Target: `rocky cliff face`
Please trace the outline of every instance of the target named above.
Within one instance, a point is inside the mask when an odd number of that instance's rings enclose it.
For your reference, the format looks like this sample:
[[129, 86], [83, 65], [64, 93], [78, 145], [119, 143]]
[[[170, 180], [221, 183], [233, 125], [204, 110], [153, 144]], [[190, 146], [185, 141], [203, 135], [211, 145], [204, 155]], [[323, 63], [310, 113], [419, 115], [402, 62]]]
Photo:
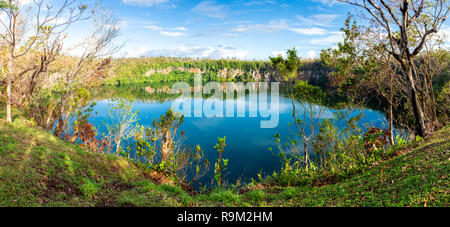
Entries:
[[[254, 70], [246, 71], [242, 69], [238, 68], [224, 68], [217, 72], [218, 77], [225, 79], [233, 79], [237, 77], [244, 77], [253, 81], [277, 81], [281, 80], [277, 76], [275, 71], [271, 68], [267, 68], [263, 70]], [[321, 84], [330, 79], [330, 74], [320, 61], [311, 61], [307, 62], [304, 62], [302, 72], [299, 73], [298, 78], [302, 80], [307, 80], [316, 85]], [[197, 74], [203, 74], [207, 73], [207, 70], [203, 70], [199, 68], [172, 67], [171, 67], [169, 67], [162, 69], [151, 69], [147, 71], [146, 76], [150, 76], [157, 73], [159, 74], [166, 75], [174, 71], [183, 72], [187, 72]]]
[[[262, 72], [258, 70], [252, 70], [248, 72], [241, 69], [231, 69], [225, 68], [217, 72], [218, 77], [226, 79], [233, 79], [239, 76], [245, 76], [246, 73], [251, 76], [253, 81], [259, 81], [263, 80], [266, 81], [270, 81], [274, 80], [275, 71], [271, 70], [267, 72]], [[203, 74], [207, 72], [206, 70], [202, 70], [199, 68], [172, 67], [171, 67], [161, 69], [151, 69], [146, 72], [146, 76], [150, 76], [157, 73], [159, 74], [166, 75], [174, 71], [183, 72], [188, 72], [196, 74]]]
[[190, 72], [190, 73], [201, 74], [205, 73], [207, 71], [197, 68], [193, 68], [175, 67], [167, 67], [169, 68], [159, 69], [149, 69], [151, 70], [147, 71], [146, 76], [150, 76], [156, 73], [164, 75], [167, 75], [173, 71]]

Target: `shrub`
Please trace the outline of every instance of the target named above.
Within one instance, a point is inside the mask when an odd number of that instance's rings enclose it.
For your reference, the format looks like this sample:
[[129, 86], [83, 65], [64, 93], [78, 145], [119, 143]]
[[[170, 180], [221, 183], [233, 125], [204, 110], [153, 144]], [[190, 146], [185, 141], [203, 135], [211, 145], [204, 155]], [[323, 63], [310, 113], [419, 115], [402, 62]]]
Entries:
[[84, 182], [80, 187], [79, 186], [80, 190], [86, 199], [90, 200], [90, 199], [94, 198], [98, 191], [99, 191], [100, 187], [97, 183], [86, 178], [82, 181]]
[[[388, 150], [388, 140], [389, 134], [387, 130], [383, 130], [376, 128], [367, 128], [366, 133], [362, 135], [362, 129], [358, 127], [358, 123], [361, 119], [362, 115], [354, 111], [347, 111], [343, 110], [335, 113], [335, 118], [322, 120], [318, 126], [319, 132], [315, 134], [310, 145], [314, 155], [309, 164], [309, 171], [306, 171], [306, 166], [302, 161], [302, 156], [298, 156], [294, 153], [289, 154], [285, 152], [280, 152], [279, 156], [283, 164], [280, 171], [274, 172], [269, 180], [277, 184], [290, 186], [302, 184], [307, 184], [314, 180], [324, 180], [333, 177], [344, 177], [357, 171], [389, 155]], [[289, 144], [293, 147], [297, 146], [294, 140], [290, 140]], [[280, 144], [280, 135], [275, 135], [276, 142]], [[339, 125], [344, 122], [343, 128], [338, 129], [336, 125]], [[406, 142], [400, 139], [399, 147]]]
[[219, 187], [221, 187], [223, 184], [224, 172], [226, 171], [228, 164], [228, 159], [223, 159], [223, 154], [225, 150], [226, 144], [226, 137], [222, 138], [218, 138], [218, 142], [214, 148], [216, 149], [219, 155], [215, 163], [214, 173], [214, 177]]
[[150, 168], [175, 178], [180, 182], [186, 182], [193, 183], [203, 177], [209, 171], [209, 161], [206, 159], [203, 151], [198, 144], [196, 147], [183, 145], [182, 143], [185, 137], [184, 132], [179, 132], [179, 128], [185, 118], [174, 113], [169, 109], [166, 114], [153, 121], [152, 128], [141, 128], [135, 137], [135, 146], [136, 154], [147, 163]]

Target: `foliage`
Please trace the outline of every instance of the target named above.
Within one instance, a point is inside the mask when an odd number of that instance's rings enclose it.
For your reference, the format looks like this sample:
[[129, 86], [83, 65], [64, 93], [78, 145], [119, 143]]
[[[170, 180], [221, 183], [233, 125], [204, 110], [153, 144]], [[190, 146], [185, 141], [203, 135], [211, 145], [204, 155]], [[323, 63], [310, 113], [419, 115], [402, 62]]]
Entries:
[[[366, 168], [376, 162], [387, 158], [391, 155], [393, 150], [389, 150], [388, 141], [389, 131], [373, 128], [367, 128], [364, 134], [358, 125], [362, 115], [355, 111], [342, 110], [335, 113], [334, 119], [324, 119], [318, 124], [319, 132], [313, 136], [310, 146], [314, 154], [309, 162], [309, 170], [300, 152], [296, 152], [297, 148], [296, 140], [291, 140], [285, 145], [291, 153], [287, 153], [285, 147], [281, 146], [280, 135], [276, 135], [275, 138], [280, 150], [279, 156], [283, 164], [281, 171], [273, 173], [269, 181], [281, 185], [300, 185], [308, 183], [312, 181], [325, 181], [336, 178], [341, 179], [346, 177], [356, 172]], [[345, 124], [343, 128], [338, 129], [337, 125]], [[399, 144], [398, 147], [404, 146]]]
[[361, 33], [358, 28], [355, 21], [351, 22], [351, 17], [349, 16], [345, 22], [345, 27], [340, 29], [345, 35], [343, 41], [338, 43], [336, 48], [329, 48], [321, 51], [321, 60], [324, 65], [332, 68], [333, 76], [337, 78], [337, 82], [341, 89], [341, 91], [346, 90], [354, 85], [355, 83], [364, 73], [363, 67], [365, 62], [358, 49], [358, 40], [360, 37]]
[[[109, 64], [109, 59], [103, 59], [105, 60], [91, 62], [84, 70], [79, 71], [75, 78], [69, 78], [61, 76], [67, 70], [71, 70], [64, 67], [61, 71], [55, 70], [52, 76], [56, 77], [55, 81], [46, 84], [35, 91], [32, 96], [29, 104], [26, 109], [34, 119], [40, 127], [49, 130], [54, 129], [54, 134], [61, 137], [71, 126], [69, 120], [76, 115], [80, 115], [79, 112], [90, 105], [91, 93], [92, 88], [97, 87], [104, 78], [104, 72], [107, 68]], [[68, 58], [66, 64], [75, 64], [77, 59]]]
[[450, 103], [450, 81], [447, 81], [441, 91], [438, 95], [436, 100], [437, 102], [437, 110], [438, 118], [439, 116], [441, 122], [448, 122], [450, 118], [450, 108], [448, 108], [448, 107]]
[[122, 155], [130, 157], [130, 152], [123, 152], [122, 145], [123, 147], [123, 142], [126, 142], [133, 137], [138, 127], [137, 122], [138, 121], [137, 112], [133, 110], [130, 101], [115, 98], [115, 99], [110, 100], [108, 113], [109, 121], [104, 123], [105, 127], [106, 125], [107, 134], [105, 137], [111, 145], [115, 146], [115, 152], [117, 156]]
[[140, 158], [144, 159], [150, 168], [169, 175], [169, 176], [174, 177], [180, 182], [190, 181], [190, 183], [197, 181], [207, 173], [209, 169], [209, 161], [206, 159], [203, 151], [198, 144], [196, 147], [183, 145], [182, 142], [184, 139], [184, 132], [178, 132], [179, 128], [183, 122], [184, 116], [179, 116], [170, 109], [158, 119], [154, 119], [152, 128], [147, 128], [141, 127], [135, 137], [135, 147], [136, 153]]
[[294, 91], [294, 98], [299, 102], [303, 102], [301, 103], [307, 102], [322, 105], [326, 100], [326, 94], [318, 87], [309, 84], [308, 81], [298, 81], [295, 86]]
[[84, 109], [78, 111], [74, 113], [76, 120], [70, 123], [68, 128], [67, 128], [60, 135], [66, 142], [75, 143], [79, 145], [84, 148], [88, 149], [92, 152], [97, 153], [102, 153], [108, 150], [110, 145], [109, 141], [105, 138], [101, 139], [98, 138], [98, 132], [92, 123], [89, 123], [89, 118], [96, 103], [92, 103]]
[[[193, 81], [195, 74], [203, 74], [202, 80], [206, 81], [254, 81], [253, 73], [267, 74], [272, 71], [270, 64], [264, 61], [248, 61], [233, 59], [222, 59], [218, 60], [208, 59], [180, 58], [162, 57], [153, 57], [149, 58], [137, 58], [117, 59], [112, 62], [112, 69], [105, 83], [111, 85], [118, 84], [141, 83], [164, 82]], [[233, 76], [230, 75], [233, 70]]]
[[214, 147], [217, 151], [218, 153], [218, 157], [215, 163], [214, 174], [214, 178], [216, 181], [218, 186], [221, 187], [224, 183], [224, 175], [228, 165], [228, 159], [224, 159], [223, 156], [224, 151], [225, 153], [226, 141], [226, 137], [222, 138], [218, 138], [218, 142], [217, 143]]
[[287, 51], [287, 59], [285, 59], [280, 55], [276, 57], [270, 57], [270, 61], [272, 66], [281, 77], [284, 81], [292, 81], [297, 78], [298, 74], [298, 71], [301, 66], [301, 62], [299, 57], [298, 56], [297, 51], [294, 46], [294, 48], [292, 49]]
[[[442, 38], [440, 38], [438, 33], [442, 25], [445, 21], [450, 11], [449, 2], [445, 0], [423, 1], [411, 1], [407, 0], [395, 1], [382, 0], [376, 1], [365, 0], [361, 1], [353, 0], [340, 0], [343, 2], [363, 10], [365, 14], [362, 18], [370, 19], [370, 23], [363, 27], [362, 34], [366, 42], [355, 45], [357, 52], [362, 52], [363, 60], [373, 58], [378, 62], [390, 69], [392, 64], [397, 64], [402, 78], [398, 82], [405, 90], [409, 99], [409, 106], [412, 110], [414, 117], [414, 132], [421, 136], [426, 136], [434, 131], [437, 121], [435, 102], [433, 95], [432, 77], [434, 73], [430, 66], [432, 64], [428, 57], [431, 50], [437, 46], [437, 50], [443, 45]], [[417, 59], [427, 59], [421, 68], [424, 69], [422, 74], [416, 65]], [[377, 50], [371, 55], [363, 52], [373, 49]], [[384, 56], [388, 56], [388, 61], [377, 61]], [[391, 82], [389, 87], [394, 87]]]
[[[278, 134], [275, 136], [282, 164], [282, 168], [280, 173], [274, 173], [272, 178], [276, 178], [281, 184], [290, 185], [296, 182], [300, 175], [307, 175], [315, 171], [317, 167], [314, 162], [311, 162], [309, 151], [310, 143], [315, 133], [315, 130], [324, 110], [321, 104], [325, 101], [325, 96], [321, 89], [317, 87], [309, 85], [307, 81], [297, 80], [298, 71], [301, 64], [300, 58], [297, 55], [296, 48], [287, 51], [288, 58], [284, 59], [281, 55], [275, 58], [270, 58], [273, 66], [285, 81], [289, 82], [289, 95], [291, 99], [292, 107], [292, 113], [293, 123], [288, 125], [293, 126], [294, 130], [290, 130], [292, 137], [288, 137], [289, 142], [287, 142], [283, 145]], [[297, 145], [297, 140], [301, 140], [302, 146]], [[312, 122], [308, 125], [304, 124], [309, 121]], [[315, 105], [316, 102], [321, 105]]]
[[388, 139], [391, 133], [387, 130], [383, 130], [379, 128], [371, 127], [370, 127], [364, 135], [363, 139], [364, 143], [364, 146], [369, 155], [380, 150], [384, 148], [388, 145], [389, 142]]
[[11, 5], [6, 1], [2, 0], [1, 2], [0, 0], [0, 9], [5, 9], [11, 7], [15, 7]]
[[99, 189], [99, 187], [97, 183], [90, 180], [86, 178], [83, 180], [84, 182], [80, 187], [80, 189], [86, 199], [89, 200], [93, 199], [96, 194], [98, 193]]

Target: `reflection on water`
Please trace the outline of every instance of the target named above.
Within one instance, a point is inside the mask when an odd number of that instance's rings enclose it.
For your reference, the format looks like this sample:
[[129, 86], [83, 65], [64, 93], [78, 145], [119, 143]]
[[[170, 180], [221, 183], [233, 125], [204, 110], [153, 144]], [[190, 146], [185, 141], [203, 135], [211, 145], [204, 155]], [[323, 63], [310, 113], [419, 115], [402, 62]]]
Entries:
[[[261, 171], [269, 174], [280, 167], [279, 159], [270, 151], [269, 147], [276, 148], [274, 135], [279, 134], [284, 138], [291, 135], [289, 123], [293, 123], [291, 114], [292, 108], [290, 99], [285, 95], [284, 90], [280, 88], [278, 112], [279, 110], [279, 125], [274, 128], [260, 128], [260, 120], [266, 120], [259, 115], [250, 118], [248, 111], [250, 106], [259, 104], [249, 102], [249, 97], [255, 90], [244, 92], [237, 92], [234, 98], [237, 103], [246, 103], [245, 117], [222, 118], [214, 117], [186, 118], [181, 128], [187, 134], [186, 144], [200, 145], [210, 161], [214, 162], [217, 157], [214, 148], [218, 137], [227, 137], [227, 146], [223, 158], [230, 159], [227, 178], [230, 183], [235, 183], [238, 178], [244, 180], [256, 176]], [[98, 126], [99, 132], [105, 132], [100, 124], [107, 119], [108, 101], [112, 98], [125, 98], [133, 101], [133, 109], [138, 111], [139, 124], [150, 128], [154, 118], [158, 118], [168, 110], [179, 94], [171, 94], [172, 83], [160, 83], [147, 85], [135, 85], [115, 87], [104, 87], [96, 91], [94, 99], [97, 103], [94, 111], [98, 113], [89, 120]], [[365, 124], [381, 128], [386, 128], [387, 123], [383, 115], [379, 111], [363, 108], [362, 112], [365, 116], [364, 120], [360, 122], [361, 126]], [[328, 104], [322, 118], [332, 118], [337, 110], [333, 109], [332, 104]], [[200, 99], [203, 103], [212, 95], [204, 95]], [[206, 176], [203, 183], [209, 183], [211, 176]], [[267, 101], [271, 101], [270, 93]], [[190, 90], [195, 91], [194, 86]]]

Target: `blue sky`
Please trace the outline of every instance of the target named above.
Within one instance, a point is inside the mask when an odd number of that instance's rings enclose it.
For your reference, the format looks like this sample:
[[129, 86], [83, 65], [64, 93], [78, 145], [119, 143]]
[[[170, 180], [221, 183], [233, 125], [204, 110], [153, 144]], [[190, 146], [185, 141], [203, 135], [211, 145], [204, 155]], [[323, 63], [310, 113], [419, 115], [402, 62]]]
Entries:
[[355, 8], [332, 0], [252, 0], [248, 1], [238, 0], [209, 0], [203, 1], [181, 0], [106, 0], [102, 3], [117, 17], [121, 20], [121, 35], [118, 41], [124, 45], [118, 56], [123, 57], [158, 56], [166, 56], [212, 58], [266, 59], [270, 56], [285, 52], [289, 48], [296, 47], [303, 58], [312, 58], [319, 57], [320, 51], [331, 46], [342, 39], [341, 28], [349, 12], [356, 14]]
[[219, 0], [203, 1], [181, 0], [110, 0], [102, 2], [113, 14], [121, 20], [121, 35], [118, 40], [124, 45], [119, 55], [129, 57], [152, 56], [164, 56], [222, 58], [259, 59], [266, 59], [272, 55], [283, 52], [295, 46], [303, 58], [318, 57], [321, 49], [327, 48], [341, 39], [340, 30], [350, 8], [348, 6], [326, 0], [261, 0], [245, 1], [239, 0], [223, 1]]

